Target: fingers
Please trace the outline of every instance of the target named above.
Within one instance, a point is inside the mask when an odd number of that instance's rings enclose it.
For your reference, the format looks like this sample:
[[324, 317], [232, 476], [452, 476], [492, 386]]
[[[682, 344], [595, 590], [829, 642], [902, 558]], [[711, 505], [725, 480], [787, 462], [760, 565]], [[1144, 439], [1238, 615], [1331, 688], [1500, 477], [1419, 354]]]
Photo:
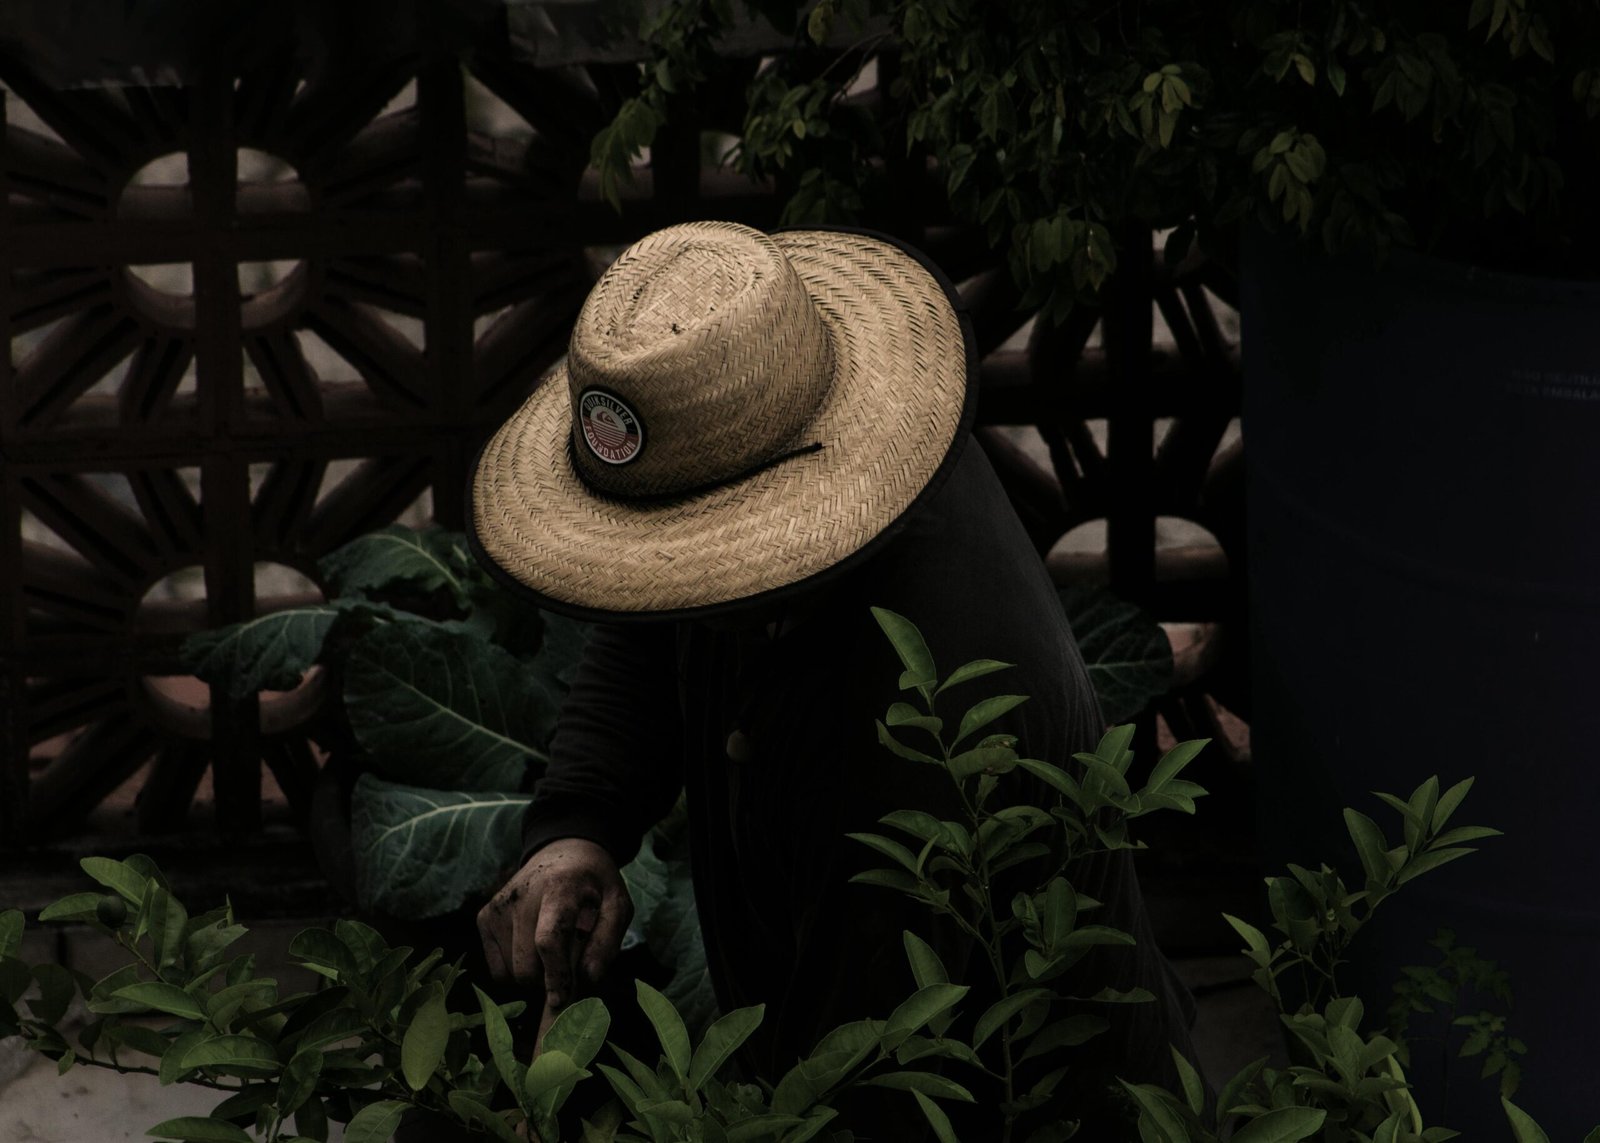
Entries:
[[507, 956], [503, 948], [498, 915], [494, 908], [495, 902], [492, 901], [477, 912], [476, 920], [490, 975], [495, 981], [507, 978], [509, 967]]
[[559, 1014], [557, 1009], [547, 1002], [544, 1007], [537, 1033], [535, 1043], [534, 1054], [535, 1058], [542, 1052], [546, 1034]]
[[534, 941], [543, 970], [543, 981], [548, 1007], [558, 1010], [571, 999], [575, 989], [574, 971], [583, 943], [577, 929], [579, 914], [585, 904], [584, 898], [570, 891], [547, 893], [539, 914]]
[[595, 981], [618, 951], [632, 908], [613, 859], [595, 843], [580, 839], [561, 839], [545, 847], [515, 875], [477, 916], [490, 972], [498, 978], [509, 977], [528, 990], [545, 989], [547, 1007], [556, 1012], [575, 999], [582, 982], [579, 975]]
[[511, 956], [510, 975], [517, 984], [529, 989], [538, 989], [544, 986], [544, 958], [538, 945], [536, 924], [545, 915], [542, 907], [538, 912], [531, 915], [523, 913], [515, 917], [511, 938]]
[[619, 950], [633, 913], [633, 904], [625, 888], [619, 883], [608, 888], [602, 897], [591, 935], [587, 942], [582, 964], [583, 971], [589, 982], [598, 982]]

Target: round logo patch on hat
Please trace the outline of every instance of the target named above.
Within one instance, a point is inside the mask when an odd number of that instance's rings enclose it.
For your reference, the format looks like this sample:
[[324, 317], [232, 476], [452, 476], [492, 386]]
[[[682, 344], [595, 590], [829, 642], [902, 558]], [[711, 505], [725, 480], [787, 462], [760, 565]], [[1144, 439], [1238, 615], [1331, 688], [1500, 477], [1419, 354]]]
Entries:
[[643, 448], [643, 429], [641, 421], [630, 407], [614, 395], [599, 389], [587, 389], [578, 396], [578, 411], [583, 440], [594, 455], [603, 462], [614, 465], [625, 464], [637, 458]]

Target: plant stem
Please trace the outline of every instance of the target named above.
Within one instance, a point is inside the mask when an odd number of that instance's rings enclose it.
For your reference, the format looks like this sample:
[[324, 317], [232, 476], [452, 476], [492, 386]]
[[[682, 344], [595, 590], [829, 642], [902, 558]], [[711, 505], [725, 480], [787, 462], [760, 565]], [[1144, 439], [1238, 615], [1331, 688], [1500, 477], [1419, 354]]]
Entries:
[[[954, 780], [971, 826], [977, 852], [980, 896], [980, 924], [987, 924], [988, 935], [973, 934], [984, 945], [1002, 1000], [1010, 995], [1009, 978], [1004, 965], [1002, 950], [1002, 938], [994, 906], [988, 855], [977, 841], [987, 815], [974, 804], [962, 782]], [[1015, 1098], [1014, 1067], [1011, 1044], [1011, 1034], [1008, 1021], [1000, 1029], [1003, 1070], [1004, 1098], [1007, 1108], [1004, 1114], [1001, 1143], [1011, 1143], [1016, 1113], [1010, 1107]], [[948, 748], [943, 748], [947, 766], [950, 756]]]
[[158, 982], [163, 979], [157, 966], [148, 959], [139, 948], [136, 940], [131, 941], [125, 938], [124, 932], [119, 929], [116, 933], [116, 942], [130, 953], [147, 969], [152, 973]]
[[[86, 1055], [78, 1055], [75, 1063], [114, 1071], [120, 1074], [142, 1074], [160, 1076], [159, 1070], [141, 1066], [133, 1066], [102, 1060]], [[233, 1093], [243, 1090], [244, 1084], [230, 1085], [196, 1075], [185, 1079], [183, 1082], [211, 1088], [215, 1090]]]

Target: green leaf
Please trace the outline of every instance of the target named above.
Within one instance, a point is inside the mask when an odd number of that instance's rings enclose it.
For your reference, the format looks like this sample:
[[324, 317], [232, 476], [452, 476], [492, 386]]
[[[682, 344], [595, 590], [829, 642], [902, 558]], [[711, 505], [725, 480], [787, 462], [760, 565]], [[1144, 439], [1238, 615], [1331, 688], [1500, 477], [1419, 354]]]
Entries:
[[408, 1105], [397, 1101], [386, 1100], [369, 1104], [356, 1113], [347, 1124], [344, 1135], [344, 1143], [389, 1143]]
[[1182, 742], [1176, 745], [1161, 758], [1153, 769], [1146, 788], [1153, 791], [1158, 790], [1177, 776], [1200, 752], [1209, 743], [1211, 739], [1199, 739]]
[[[38, 919], [42, 922], [67, 921], [81, 921], [97, 919], [98, 906], [105, 895], [96, 892], [81, 892], [65, 896], [42, 910]], [[4, 952], [5, 934], [0, 932], [0, 955], [16, 955]], [[22, 914], [14, 910], [4, 916], [16, 916], [20, 921]], [[120, 895], [109, 900], [121, 900]], [[19, 938], [21, 930], [19, 925], [17, 931]]]
[[[20, 909], [8, 909], [0, 914], [0, 958], [17, 956], [22, 947], [22, 929], [27, 923]], [[47, 908], [37, 916], [41, 920], [51, 920], [44, 915], [51, 910]], [[98, 893], [78, 893], [74, 896], [99, 896]], [[89, 909], [93, 913], [93, 905]]]
[[1169, 1047], [1176, 1068], [1180, 1077], [1185, 1099], [1191, 1111], [1197, 1116], [1203, 1115], [1206, 1094], [1204, 1082], [1189, 1059], [1175, 1047]]
[[[1132, 723], [1110, 726], [1102, 736], [1092, 755], [1121, 775], [1125, 775], [1132, 761], [1131, 744], [1136, 728]], [[1081, 760], [1084, 755], [1074, 755]]]
[[1019, 705], [1028, 701], [1028, 696], [1018, 695], [1002, 695], [984, 699], [969, 709], [962, 718], [955, 740], [951, 744], [952, 748], [977, 730], [991, 723]]
[[922, 987], [895, 1008], [886, 1022], [883, 1038], [885, 1047], [892, 1048], [909, 1036], [955, 1006], [969, 991], [968, 986], [940, 983]]
[[873, 1020], [857, 1020], [834, 1028], [819, 1040], [813, 1052], [814, 1056], [834, 1055], [842, 1061], [841, 1073], [852, 1069], [880, 1046], [886, 1027], [886, 1022]]
[[923, 1093], [931, 1097], [952, 1099], [964, 1102], [975, 1102], [975, 1098], [966, 1088], [943, 1076], [933, 1073], [914, 1071], [902, 1071], [879, 1074], [863, 1081], [865, 1085]]
[[196, 971], [203, 972], [218, 964], [229, 947], [245, 935], [247, 931], [243, 926], [233, 923], [229, 915], [224, 915], [213, 923], [191, 926], [185, 944], [191, 965]]
[[284, 1071], [278, 1086], [276, 1098], [272, 1100], [282, 1118], [296, 1113], [315, 1092], [316, 1086], [325, 1058], [322, 1052], [313, 1048], [304, 1048], [294, 1054]]
[[362, 773], [351, 796], [352, 841], [357, 867], [357, 891], [362, 906], [413, 919], [437, 916], [459, 908], [469, 897], [492, 890], [519, 852], [521, 825], [530, 796], [495, 792], [460, 792], [405, 786]]
[[1397, 878], [1397, 884], [1403, 885], [1420, 876], [1456, 859], [1477, 851], [1469, 846], [1443, 849], [1433, 849], [1413, 857], [1401, 870]]
[[174, 966], [183, 953], [184, 936], [189, 920], [187, 910], [175, 896], [152, 880], [143, 910], [143, 925], [152, 942], [152, 956], [159, 970]]
[[1000, 774], [1006, 773], [1015, 768], [1019, 761], [1013, 748], [1006, 746], [989, 746], [970, 749], [950, 758], [949, 771], [954, 778], [961, 779], [985, 772]]
[[871, 612], [878, 624], [890, 641], [905, 670], [900, 682], [901, 689], [934, 685], [937, 679], [934, 662], [919, 630], [910, 620], [891, 611], [874, 607]]
[[86, 874], [98, 883], [118, 893], [128, 904], [136, 907], [142, 905], [146, 889], [150, 879], [140, 874], [124, 862], [102, 857], [87, 857], [80, 860], [80, 866]]
[[423, 594], [446, 588], [461, 607], [467, 604], [465, 585], [458, 571], [469, 558], [460, 535], [436, 529], [415, 530], [398, 524], [361, 536], [321, 558], [318, 566], [332, 594], [368, 593], [403, 585]]
[[197, 999], [178, 986], [159, 982], [142, 982], [118, 989], [113, 995], [117, 999], [127, 1000], [151, 1009], [190, 1019], [206, 1020], [207, 1012]]
[[664, 1099], [644, 1102], [640, 1106], [640, 1116], [657, 1118], [673, 1124], [683, 1125], [693, 1122], [695, 1118], [694, 1109], [686, 1102], [680, 1099]]
[[411, 1091], [419, 1091], [426, 1086], [443, 1061], [451, 1029], [443, 989], [436, 985], [418, 1009], [407, 1028], [401, 1043], [401, 1066], [403, 1077]]
[[874, 869], [857, 873], [849, 879], [850, 883], [875, 885], [915, 895], [921, 891], [921, 885], [918, 878], [909, 873], [900, 870]]
[[548, 1112], [553, 1111], [556, 1100], [550, 1097], [560, 1095], [563, 1089], [574, 1085], [585, 1073], [564, 1051], [545, 1049], [532, 1061], [523, 1080], [524, 1090], [530, 1104], [536, 1104]]
[[1234, 916], [1225, 913], [1221, 916], [1246, 942], [1248, 949], [1259, 957], [1270, 956], [1270, 945], [1265, 935], [1256, 927]]
[[681, 1083], [687, 1083], [692, 1063], [692, 1055], [689, 1035], [683, 1019], [671, 1003], [659, 992], [640, 979], [635, 983], [638, 1002], [654, 1028], [669, 1065]]
[[1248, 1123], [1232, 1136], [1231, 1143], [1295, 1143], [1312, 1137], [1321, 1128], [1327, 1113], [1322, 1110], [1300, 1107], [1286, 1107], [1270, 1111]]
[[1139, 1124], [1141, 1138], [1150, 1139], [1146, 1133], [1147, 1123], [1152, 1124], [1161, 1143], [1186, 1143], [1190, 1136], [1178, 1111], [1176, 1096], [1151, 1084], [1132, 1085], [1124, 1081], [1118, 1081], [1140, 1107]]
[[290, 943], [290, 954], [306, 964], [329, 970], [347, 982], [359, 973], [359, 968], [349, 947], [333, 933], [325, 929], [313, 928], [299, 932]]
[[332, 603], [281, 610], [241, 623], [188, 636], [179, 653], [184, 664], [203, 681], [222, 686], [235, 700], [265, 690], [292, 690], [320, 655], [326, 638], [347, 605]]
[[1170, 642], [1159, 625], [1135, 605], [1123, 601], [1103, 589], [1075, 587], [1062, 590], [1059, 595], [1102, 708], [1106, 723], [1121, 723], [1139, 713], [1153, 699], [1165, 693], [1171, 685], [1173, 666]]
[[106, 1037], [115, 1043], [158, 1059], [164, 1055], [173, 1043], [173, 1038], [141, 1024], [127, 1023], [112, 1026], [107, 1029]]
[[440, 789], [521, 791], [530, 760], [544, 761], [543, 747], [552, 729], [557, 710], [556, 701], [528, 666], [486, 639], [420, 622], [383, 625], [367, 634], [351, 649], [343, 695], [350, 726], [375, 773], [384, 779]]
[[637, 1110], [647, 1099], [645, 1091], [632, 1079], [613, 1066], [601, 1063], [597, 1068], [607, 1080], [619, 1098], [630, 1112], [637, 1114]]
[[948, 1118], [944, 1111], [921, 1091], [912, 1091], [913, 1095], [931, 1126], [939, 1143], [959, 1143]]
[[1076, 803], [1082, 796], [1077, 782], [1063, 769], [1050, 763], [1034, 759], [1020, 759], [1017, 765], [1044, 782]]
[[247, 1003], [251, 1005], [246, 1014], [255, 1012], [275, 1004], [278, 998], [278, 982], [269, 978], [257, 978], [223, 988], [205, 997], [206, 1015], [217, 1029], [226, 1029]]
[[1027, 1047], [1020, 1058], [1026, 1060], [1058, 1050], [1079, 1046], [1110, 1028], [1109, 1021], [1099, 1016], [1081, 1014], [1068, 1017], [1044, 1028], [1028, 1039]]
[[676, 811], [647, 835], [636, 859], [621, 871], [636, 909], [630, 931], [641, 937], [659, 964], [671, 974], [661, 992], [673, 1003], [693, 1033], [703, 1030], [717, 1014], [717, 1003], [711, 983], [694, 895], [692, 871], [688, 853], [686, 816]]
[[145, 1134], [154, 1137], [182, 1141], [186, 1143], [252, 1143], [251, 1136], [239, 1127], [221, 1120], [202, 1117], [185, 1116], [169, 1119], [150, 1128]]
[[1266, 1064], [1269, 1057], [1263, 1057], [1246, 1065], [1228, 1079], [1219, 1092], [1216, 1106], [1219, 1112], [1231, 1114], [1250, 1085]]
[[1490, 827], [1478, 826], [1464, 826], [1448, 830], [1433, 838], [1429, 844], [1430, 849], [1444, 848], [1503, 835], [1502, 831]]
[[480, 989], [474, 986], [484, 1018], [484, 1031], [489, 1044], [491, 1055], [501, 1079], [524, 1112], [528, 1110], [522, 1083], [525, 1071], [516, 1058], [513, 1038], [505, 1017], [497, 1003]]
[[180, 1066], [185, 1071], [200, 1068], [235, 1070], [243, 1069], [251, 1073], [276, 1071], [281, 1065], [271, 1045], [255, 1037], [240, 1035], [224, 1035], [201, 1041], [183, 1053]]
[[1072, 934], [1077, 922], [1079, 907], [1076, 895], [1070, 883], [1064, 877], [1054, 877], [1046, 887], [1041, 911], [1042, 931], [1045, 947], [1052, 952], [1058, 951], [1066, 939]]
[[716, 1076], [723, 1066], [758, 1027], [764, 1017], [765, 1005], [735, 1009], [712, 1024], [694, 1053], [689, 1071], [690, 1088], [700, 1090], [708, 1080]]
[[192, 1029], [180, 1035], [162, 1057], [158, 1070], [160, 1084], [166, 1086], [176, 1082], [193, 1069], [184, 1066], [183, 1061], [188, 1052], [214, 1035], [208, 1028], [201, 1027]]
[[913, 874], [917, 873], [917, 857], [905, 846], [891, 839], [879, 835], [867, 833], [848, 833], [844, 836], [862, 843], [894, 861]]
[[469, 1124], [483, 1127], [487, 1132], [502, 1143], [526, 1143], [525, 1139], [512, 1130], [499, 1113], [491, 1109], [481, 1098], [470, 1092], [458, 1089], [450, 1092], [447, 1098], [450, 1108], [461, 1118]]
[[1430, 825], [1431, 831], [1436, 833], [1441, 831], [1470, 791], [1476, 779], [1470, 777], [1453, 785], [1440, 796], [1433, 813]]
[[1148, 1003], [1154, 1001], [1154, 994], [1145, 988], [1139, 987], [1127, 990], [1122, 990], [1110, 987], [1104, 987], [1085, 999], [1093, 1002], [1106, 1003]]
[[611, 1018], [603, 1002], [598, 997], [588, 997], [565, 1007], [546, 1032], [542, 1047], [544, 1051], [560, 1051], [569, 1057], [577, 1068], [585, 1068], [595, 1057], [603, 1045], [611, 1024]]
[[918, 989], [949, 982], [949, 976], [940, 958], [929, 944], [910, 930], [903, 932], [903, 943]]
[[979, 1018], [975, 1026], [971, 1046], [976, 1050], [997, 1031], [1029, 1005], [1048, 998], [1051, 994], [1046, 988], [1028, 988], [1012, 994], [995, 1002]]
[[1364, 871], [1369, 881], [1387, 885], [1392, 873], [1386, 854], [1387, 846], [1381, 829], [1367, 816], [1347, 806], [1344, 811], [1344, 818], [1351, 838], [1355, 845]]
[[897, 756], [907, 760], [936, 765], [943, 765], [940, 760], [901, 743], [882, 721], [876, 723], [879, 742]]
[[812, 10], [807, 21], [807, 34], [814, 44], [821, 45], [827, 40], [831, 32], [834, 16], [834, 11], [830, 3], [818, 3]]
[[943, 720], [936, 717], [924, 715], [908, 703], [898, 702], [892, 705], [886, 714], [885, 721], [889, 727], [911, 726], [916, 728], [923, 729], [936, 736], [942, 732]]
[[882, 824], [901, 829], [921, 841], [944, 839], [946, 835], [946, 826], [941, 820], [924, 811], [916, 810], [902, 810], [892, 812], [879, 819]]
[[1011, 668], [1013, 664], [987, 659], [971, 661], [958, 668], [946, 679], [941, 683], [935, 692], [936, 695], [954, 686], [1003, 670]]

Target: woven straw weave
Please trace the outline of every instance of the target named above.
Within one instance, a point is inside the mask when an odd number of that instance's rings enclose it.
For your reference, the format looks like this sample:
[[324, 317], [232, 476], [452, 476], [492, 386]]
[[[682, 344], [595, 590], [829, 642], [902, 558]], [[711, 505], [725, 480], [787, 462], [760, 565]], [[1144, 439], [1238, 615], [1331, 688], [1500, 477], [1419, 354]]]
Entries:
[[[625, 252], [593, 291], [580, 316], [568, 361], [556, 367], [484, 449], [474, 481], [474, 528], [484, 552], [519, 582], [557, 604], [622, 613], [648, 613], [716, 605], [799, 583], [856, 552], [904, 512], [932, 477], [955, 442], [968, 383], [962, 328], [941, 286], [914, 258], [891, 244], [863, 235], [824, 231], [765, 234], [729, 223], [691, 223], [653, 234]], [[574, 429], [576, 396], [593, 385], [620, 396], [643, 420], [645, 443], [636, 460], [616, 466], [594, 462]], [[821, 449], [786, 455], [813, 443]]]

